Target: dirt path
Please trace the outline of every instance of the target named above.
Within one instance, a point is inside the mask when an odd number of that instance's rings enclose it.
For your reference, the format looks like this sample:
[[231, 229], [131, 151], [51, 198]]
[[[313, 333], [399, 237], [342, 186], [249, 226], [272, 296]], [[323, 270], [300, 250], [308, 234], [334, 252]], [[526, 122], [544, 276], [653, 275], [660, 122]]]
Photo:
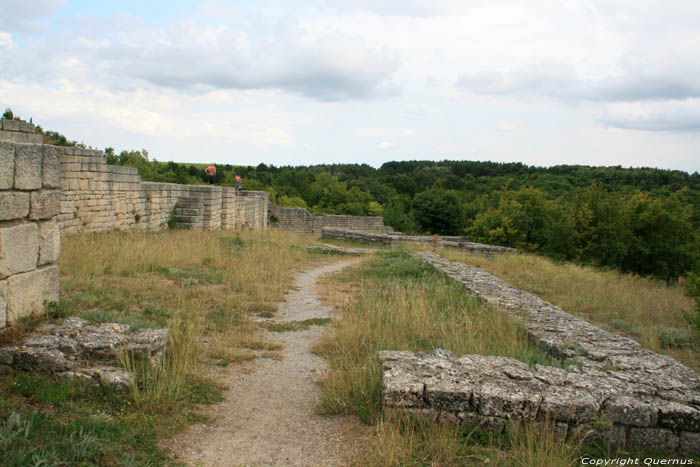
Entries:
[[[195, 425], [168, 443], [176, 458], [191, 465], [221, 466], [260, 465], [344, 465], [347, 454], [352, 451], [358, 440], [359, 423], [347, 417], [325, 417], [317, 414], [316, 407], [320, 398], [318, 380], [325, 368], [325, 361], [309, 351], [321, 335], [322, 327], [314, 326], [304, 331], [277, 333], [270, 333], [269, 338], [284, 344], [282, 360], [261, 359], [256, 362], [251, 373], [226, 376], [229, 389], [225, 395], [226, 399], [209, 410], [215, 421], [208, 425]], [[279, 322], [330, 317], [330, 309], [319, 302], [313, 290], [316, 280], [322, 275], [340, 270], [354, 261], [350, 260], [326, 265], [298, 275], [293, 291], [288, 293], [286, 302], [280, 302], [274, 321]]]

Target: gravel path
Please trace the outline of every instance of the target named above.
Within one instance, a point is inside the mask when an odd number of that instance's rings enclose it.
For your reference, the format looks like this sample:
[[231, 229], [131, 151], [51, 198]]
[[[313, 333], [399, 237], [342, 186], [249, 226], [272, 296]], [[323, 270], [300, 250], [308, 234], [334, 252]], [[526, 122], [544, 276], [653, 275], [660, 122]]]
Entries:
[[[325, 368], [325, 361], [309, 351], [321, 335], [322, 327], [314, 326], [303, 331], [268, 334], [269, 339], [278, 341], [284, 345], [282, 360], [261, 359], [255, 362], [253, 373], [229, 375], [225, 383], [230, 388], [225, 395], [225, 401], [212, 407], [209, 413], [216, 419], [209, 425], [195, 425], [169, 442], [168, 446], [178, 459], [191, 465], [222, 466], [305, 465], [324, 466], [345, 465], [346, 456], [355, 448], [365, 428], [349, 417], [330, 417], [318, 415], [316, 408], [321, 395], [318, 381]], [[294, 289], [288, 293], [286, 302], [280, 302], [274, 321], [279, 322], [330, 317], [330, 309], [319, 302], [313, 290], [316, 280], [322, 275], [337, 271], [349, 265], [353, 261], [344, 261], [319, 267], [298, 276]]]

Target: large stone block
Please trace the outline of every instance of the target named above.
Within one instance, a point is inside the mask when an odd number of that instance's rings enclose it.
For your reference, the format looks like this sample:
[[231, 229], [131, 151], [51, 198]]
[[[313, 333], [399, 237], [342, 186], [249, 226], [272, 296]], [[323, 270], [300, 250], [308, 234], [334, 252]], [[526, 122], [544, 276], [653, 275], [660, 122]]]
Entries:
[[54, 219], [48, 221], [39, 223], [39, 258], [38, 265], [40, 266], [57, 261], [60, 256], [61, 241], [59, 226], [58, 222]]
[[29, 212], [30, 198], [29, 193], [23, 192], [3, 191], [5, 192], [0, 192], [0, 221], [5, 220], [21, 219], [27, 216]]
[[27, 133], [15, 132], [11, 132], [10, 135], [11, 135], [11, 139], [13, 142], [20, 143], [28, 143], [29, 141], [28, 135]]
[[39, 227], [34, 223], [17, 225], [4, 228], [0, 228], [0, 278], [31, 270], [36, 268], [39, 251]]
[[19, 121], [6, 119], [2, 119], [2, 128], [5, 130], [18, 132], [20, 128]]
[[12, 188], [14, 179], [15, 153], [15, 146], [8, 142], [0, 141], [0, 190]]
[[23, 317], [42, 312], [46, 303], [55, 302], [59, 300], [59, 272], [57, 264], [25, 273], [14, 275], [7, 279], [8, 288], [7, 313], [7, 323], [12, 324]]
[[60, 210], [61, 194], [60, 190], [42, 190], [31, 192], [30, 201], [30, 207], [29, 218], [34, 220], [45, 219], [49, 219], [59, 214]]
[[7, 294], [8, 288], [7, 281], [0, 281], [0, 328], [6, 327], [7, 323]]
[[61, 166], [58, 154], [55, 147], [48, 145], [42, 146], [43, 155], [42, 172], [43, 181], [41, 185], [45, 188], [53, 188], [57, 189], [60, 188], [61, 174]]
[[30, 145], [17, 145], [15, 153], [15, 173], [14, 188], [24, 190], [32, 190], [41, 188], [42, 184], [42, 146], [38, 145]]

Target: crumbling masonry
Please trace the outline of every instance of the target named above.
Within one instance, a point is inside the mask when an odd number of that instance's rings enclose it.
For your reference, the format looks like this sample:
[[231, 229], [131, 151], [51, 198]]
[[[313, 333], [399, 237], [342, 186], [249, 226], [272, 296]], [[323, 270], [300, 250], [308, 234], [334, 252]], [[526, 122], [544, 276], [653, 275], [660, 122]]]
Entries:
[[431, 252], [420, 252], [419, 256], [495, 308], [509, 314], [526, 328], [531, 339], [557, 358], [576, 360], [579, 364], [563, 369], [539, 365], [533, 368], [512, 358], [472, 355], [457, 357], [441, 349], [430, 355], [391, 351], [381, 352], [380, 357], [384, 364], [383, 387], [383, 406], [389, 409], [403, 409], [420, 415], [499, 430], [511, 419], [554, 420], [555, 427], [564, 437], [574, 432], [590, 433], [589, 439], [616, 445], [700, 456], [700, 375], [673, 359], [642, 348], [637, 342], [605, 331], [571, 315], [535, 296], [515, 288], [478, 268], [447, 260]]

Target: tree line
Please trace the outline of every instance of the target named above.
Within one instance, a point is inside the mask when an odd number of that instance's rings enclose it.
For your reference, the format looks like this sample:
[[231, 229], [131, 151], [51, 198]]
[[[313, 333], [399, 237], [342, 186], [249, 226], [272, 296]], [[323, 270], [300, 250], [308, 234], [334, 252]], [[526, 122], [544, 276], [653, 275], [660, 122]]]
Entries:
[[[317, 213], [383, 216], [386, 224], [406, 233], [461, 235], [470, 240], [515, 247], [521, 250], [544, 254], [553, 258], [612, 268], [671, 281], [690, 271], [700, 271], [700, 175], [680, 171], [642, 168], [570, 166], [534, 167], [522, 164], [467, 161], [408, 161], [384, 163], [378, 170], [366, 164], [348, 164], [276, 167], [272, 165], [244, 166], [217, 165], [217, 185], [234, 186], [236, 173], [243, 177], [244, 189], [270, 191], [272, 202], [281, 206], [303, 207]], [[149, 162], [137, 152], [123, 152], [109, 162], [138, 167], [144, 180], [183, 183], [205, 183], [204, 165]]]
[[[383, 216], [386, 224], [405, 233], [462, 235], [470, 240], [510, 246], [559, 259], [612, 268], [671, 281], [690, 271], [700, 272], [700, 174], [650, 168], [597, 167], [574, 165], [540, 167], [523, 164], [470, 161], [414, 161], [386, 162], [378, 170], [366, 164], [345, 164], [278, 167], [262, 163], [256, 166], [217, 165], [217, 185], [235, 186], [235, 174], [242, 176], [244, 189], [270, 191], [272, 202], [281, 206], [303, 207], [317, 213]], [[113, 148], [105, 148], [107, 163], [137, 167], [143, 180], [187, 184], [208, 183], [204, 170], [207, 164], [188, 164], [150, 160], [147, 150], [115, 152]], [[77, 145], [58, 133], [45, 131], [37, 127], [52, 144]]]

